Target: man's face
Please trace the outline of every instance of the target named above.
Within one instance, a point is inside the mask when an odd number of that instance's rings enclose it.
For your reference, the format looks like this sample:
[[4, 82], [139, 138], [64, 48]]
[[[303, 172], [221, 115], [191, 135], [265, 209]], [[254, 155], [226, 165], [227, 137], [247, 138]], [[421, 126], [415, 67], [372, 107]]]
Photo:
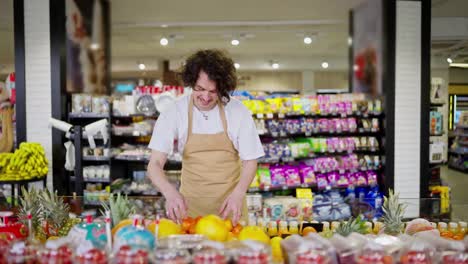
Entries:
[[218, 96], [215, 82], [209, 79], [208, 75], [204, 71], [200, 71], [198, 79], [194, 87], [193, 86], [193, 91], [194, 103], [197, 108], [203, 111], [207, 111], [212, 109], [217, 104], [218, 100]]

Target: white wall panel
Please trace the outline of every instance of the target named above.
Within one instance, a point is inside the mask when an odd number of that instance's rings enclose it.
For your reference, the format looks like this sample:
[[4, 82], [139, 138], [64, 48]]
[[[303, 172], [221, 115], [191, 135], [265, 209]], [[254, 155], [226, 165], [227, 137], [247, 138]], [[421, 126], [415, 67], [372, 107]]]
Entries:
[[395, 99], [395, 180], [395, 191], [400, 193], [400, 199], [408, 204], [407, 217], [419, 216], [420, 172], [420, 136], [421, 96], [421, 3], [409, 1], [397, 1], [396, 44]]
[[48, 120], [51, 115], [51, 76], [50, 53], [50, 36], [49, 13], [49, 1], [45, 0], [24, 0], [25, 40], [25, 72], [26, 78], [25, 82], [26, 90], [26, 110], [27, 118], [26, 122], [27, 130], [27, 141], [41, 143], [45, 150], [47, 158], [49, 161], [49, 172], [47, 184], [50, 190], [52, 187], [52, 144], [51, 131], [48, 125]]

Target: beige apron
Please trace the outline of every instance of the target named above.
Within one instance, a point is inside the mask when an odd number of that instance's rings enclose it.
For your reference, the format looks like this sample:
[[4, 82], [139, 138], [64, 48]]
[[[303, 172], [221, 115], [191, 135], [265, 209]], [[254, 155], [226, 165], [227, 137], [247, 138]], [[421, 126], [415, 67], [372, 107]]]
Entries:
[[[192, 217], [202, 216], [210, 214], [219, 214], [219, 210], [225, 199], [234, 189], [240, 178], [241, 164], [238, 152], [229, 138], [227, 132], [227, 123], [224, 108], [222, 104], [218, 104], [224, 131], [216, 134], [192, 134], [193, 105], [193, 98], [191, 96], [188, 113], [188, 134], [183, 153], [183, 161], [180, 192], [186, 200], [188, 205], [188, 215]], [[241, 219], [247, 220], [247, 209], [244, 197]]]

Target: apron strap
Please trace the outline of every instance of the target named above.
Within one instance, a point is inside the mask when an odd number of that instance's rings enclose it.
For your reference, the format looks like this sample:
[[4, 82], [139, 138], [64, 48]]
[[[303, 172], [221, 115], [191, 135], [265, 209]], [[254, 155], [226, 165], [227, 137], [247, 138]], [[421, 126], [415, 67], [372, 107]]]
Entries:
[[[189, 136], [192, 135], [192, 129], [193, 113], [193, 109], [194, 105], [193, 100], [193, 96], [191, 96], [190, 99], [189, 103], [188, 116], [188, 129], [187, 140]], [[226, 135], [227, 133], [227, 121], [225, 112], [223, 104], [219, 101], [218, 103], [219, 113], [220, 111], [220, 116], [223, 126], [223, 130]]]

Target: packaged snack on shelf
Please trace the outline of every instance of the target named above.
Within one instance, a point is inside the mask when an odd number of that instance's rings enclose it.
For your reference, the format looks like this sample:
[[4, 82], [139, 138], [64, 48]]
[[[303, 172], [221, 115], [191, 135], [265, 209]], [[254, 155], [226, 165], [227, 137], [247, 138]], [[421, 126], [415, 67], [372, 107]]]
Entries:
[[379, 120], [377, 118], [373, 118], [372, 121], [372, 126], [371, 130], [372, 132], [376, 132], [379, 131]]
[[310, 98], [311, 110], [312, 114], [319, 114], [320, 112], [320, 110], [318, 100], [316, 96], [311, 96]]
[[299, 100], [301, 100], [302, 110], [304, 114], [310, 114], [312, 111], [312, 107], [311, 100], [308, 98], [304, 98], [304, 97]]
[[277, 165], [270, 167], [271, 179], [271, 184], [273, 187], [277, 187], [286, 186], [286, 177], [284, 167], [280, 165]]
[[317, 180], [317, 188], [320, 189], [325, 189], [329, 186], [328, 179], [326, 174], [321, 173], [316, 176]]
[[293, 220], [297, 220], [302, 210], [301, 206], [301, 202], [297, 199], [292, 197], [288, 198], [282, 198], [282, 202], [284, 206], [284, 210], [283, 214], [286, 220], [290, 221]]
[[294, 142], [288, 144], [291, 151], [291, 156], [295, 158], [297, 158], [308, 157], [309, 155], [310, 150], [310, 146], [308, 143], [302, 142]]
[[357, 122], [355, 118], [348, 118], [347, 120], [348, 128], [349, 132], [356, 132], [357, 130]]
[[72, 112], [75, 113], [88, 113], [92, 112], [92, 96], [88, 94], [73, 94], [72, 97]]
[[288, 97], [286, 98], [281, 98], [280, 114], [281, 113], [286, 114], [294, 112], [293, 111], [293, 103], [292, 98]]
[[366, 172], [367, 176], [367, 184], [370, 186], [374, 186], [378, 184], [378, 176], [376, 172], [372, 170], [370, 170]]
[[259, 175], [258, 170], [257, 170], [256, 174], [251, 183], [249, 187], [250, 188], [258, 188], [260, 185], [259, 179]]
[[378, 140], [374, 137], [369, 137], [368, 140], [369, 150], [372, 151], [377, 151], [379, 149], [379, 145]]
[[297, 97], [293, 97], [295, 98], [292, 98], [292, 107], [293, 111], [291, 111], [295, 114], [304, 114], [304, 111], [301, 98]]
[[308, 165], [301, 164], [299, 168], [300, 171], [299, 171], [301, 179], [301, 183], [309, 185], [316, 184], [316, 179], [313, 167]]
[[298, 186], [302, 183], [301, 182], [299, 174], [299, 169], [298, 167], [290, 166], [285, 166], [284, 173], [285, 173], [286, 181], [286, 185], [289, 186]]
[[110, 110], [110, 106], [109, 97], [105, 96], [93, 96], [92, 99], [92, 112], [95, 113], [100, 114], [104, 114], [109, 113]]
[[363, 214], [366, 218], [370, 220], [373, 219], [377, 219], [381, 217], [382, 217], [383, 213], [382, 209], [383, 201], [383, 196], [380, 192], [378, 186], [374, 186], [376, 187], [372, 187], [366, 195], [365, 198], [365, 202], [366, 202], [371, 206], [372, 210], [371, 212], [366, 212]]
[[327, 174], [328, 181], [330, 186], [332, 187], [336, 187], [338, 183], [339, 178], [339, 174], [336, 172], [331, 172]]
[[348, 181], [350, 186], [354, 186], [357, 185], [357, 176], [356, 178], [357, 174], [355, 173], [350, 172], [346, 173], [347, 175]]
[[302, 209], [301, 215], [303, 220], [307, 221], [311, 221], [313, 218], [313, 199], [298, 199], [300, 203], [300, 206]]
[[269, 167], [262, 167], [261, 165], [257, 171], [259, 179], [260, 186], [263, 187], [269, 187], [272, 185], [271, 176], [270, 170]]
[[330, 132], [331, 134], [332, 129], [330, 128], [328, 119], [322, 118], [317, 120], [318, 126], [318, 131], [322, 133], [326, 132]]
[[281, 200], [280, 198], [276, 197], [272, 198], [268, 198], [264, 199], [263, 206], [266, 210], [268, 216], [271, 220], [275, 221], [283, 219], [285, 210], [284, 205]]
[[367, 180], [367, 176], [364, 172], [360, 171], [354, 173], [354, 176], [356, 180], [356, 186], [367, 186], [368, 184]]
[[337, 182], [337, 186], [340, 187], [345, 187], [349, 186], [349, 181], [346, 173], [341, 173], [343, 174], [339, 174], [339, 178]]
[[249, 212], [261, 212], [262, 210], [263, 199], [261, 195], [259, 194], [247, 194], [246, 197], [246, 201]]

